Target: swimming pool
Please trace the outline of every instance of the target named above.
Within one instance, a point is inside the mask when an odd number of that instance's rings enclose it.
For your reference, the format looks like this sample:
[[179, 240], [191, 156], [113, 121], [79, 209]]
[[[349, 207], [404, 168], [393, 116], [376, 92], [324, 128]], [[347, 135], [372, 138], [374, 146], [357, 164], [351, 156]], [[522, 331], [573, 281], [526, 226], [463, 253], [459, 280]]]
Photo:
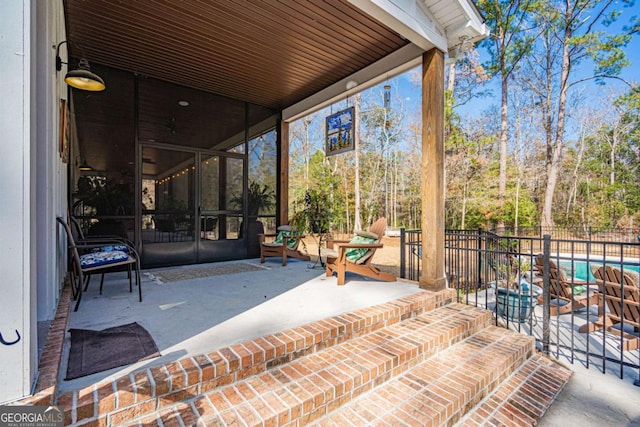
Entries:
[[[592, 282], [596, 280], [592, 273], [591, 269], [594, 266], [600, 267], [605, 264], [603, 260], [591, 260], [588, 262], [584, 260], [574, 260], [573, 263], [568, 260], [560, 260], [560, 266], [570, 272], [573, 267], [573, 277], [577, 279], [586, 280]], [[640, 266], [636, 265], [631, 265], [624, 263], [624, 271], [632, 270], [640, 273]], [[607, 262], [606, 265], [611, 267], [620, 269], [622, 264], [618, 263], [612, 262]]]

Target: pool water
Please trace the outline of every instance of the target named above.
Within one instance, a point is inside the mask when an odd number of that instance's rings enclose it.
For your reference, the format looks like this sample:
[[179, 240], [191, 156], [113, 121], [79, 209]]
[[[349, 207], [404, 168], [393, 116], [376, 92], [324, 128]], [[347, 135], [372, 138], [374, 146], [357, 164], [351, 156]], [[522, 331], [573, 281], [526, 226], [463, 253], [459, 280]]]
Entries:
[[[560, 266], [570, 272], [573, 266], [573, 272], [572, 276], [577, 279], [586, 280], [592, 282], [596, 280], [592, 273], [591, 268], [594, 266], [601, 267], [604, 261], [596, 260], [588, 262], [581, 260], [574, 260], [572, 265], [572, 261], [560, 261]], [[640, 266], [636, 265], [629, 265], [625, 264], [624, 267], [625, 271], [630, 270], [638, 272], [640, 271]], [[605, 265], [615, 268], [621, 269], [621, 264], [608, 262]]]

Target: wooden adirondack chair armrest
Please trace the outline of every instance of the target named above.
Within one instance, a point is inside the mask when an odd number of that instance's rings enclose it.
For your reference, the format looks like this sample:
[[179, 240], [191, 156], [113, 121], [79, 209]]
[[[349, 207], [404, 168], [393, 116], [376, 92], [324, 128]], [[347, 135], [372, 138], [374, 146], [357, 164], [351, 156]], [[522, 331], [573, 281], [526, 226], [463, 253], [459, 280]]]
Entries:
[[326, 247], [329, 249], [333, 249], [335, 244], [349, 243], [350, 241], [351, 240], [332, 239], [328, 239], [326, 242]]
[[299, 241], [306, 236], [302, 235], [296, 235], [286, 236], [287, 235], [283, 236], [283, 245], [288, 245], [286, 244], [290, 241]]
[[380, 243], [351, 243], [347, 242], [345, 243], [339, 243], [338, 245], [341, 249], [344, 248], [366, 248], [373, 249], [382, 248], [384, 244]]
[[337, 246], [337, 250], [340, 258], [342, 258], [344, 253], [346, 249], [376, 249], [384, 247], [382, 243], [374, 243], [370, 244], [362, 243], [351, 243], [347, 242], [345, 243], [339, 243]]
[[295, 235], [291, 236], [285, 236], [282, 238], [286, 238], [290, 240], [301, 240], [307, 236], [304, 235]]
[[384, 247], [382, 243], [373, 243], [369, 244], [365, 243], [354, 243], [346, 242], [337, 244], [337, 262], [342, 264], [347, 262], [346, 253], [347, 249], [376, 249]]
[[277, 237], [277, 234], [273, 233], [259, 233], [261, 234], [257, 234], [259, 241], [259, 243], [263, 243], [265, 242], [265, 238], [270, 237], [268, 238], [273, 238]]

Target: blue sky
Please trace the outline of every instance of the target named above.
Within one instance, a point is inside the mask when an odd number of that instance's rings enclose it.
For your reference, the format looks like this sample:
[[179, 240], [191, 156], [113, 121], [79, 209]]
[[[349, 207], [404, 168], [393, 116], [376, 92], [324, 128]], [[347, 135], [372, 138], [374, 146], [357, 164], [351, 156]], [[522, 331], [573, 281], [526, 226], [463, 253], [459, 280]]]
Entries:
[[[462, 115], [469, 116], [478, 116], [491, 105], [499, 105], [500, 99], [500, 90], [497, 80], [493, 79], [486, 85], [492, 92], [487, 98], [478, 99], [458, 108], [457, 112]], [[631, 65], [623, 69], [620, 77], [631, 83], [640, 84], [640, 34], [636, 34], [624, 51]], [[413, 108], [419, 108], [419, 93], [416, 93], [415, 87], [408, 80], [406, 75], [396, 77], [394, 84], [394, 89], [398, 90], [404, 101]], [[575, 89], [585, 90], [584, 96], [588, 99], [602, 96], [604, 86], [598, 84], [594, 81], [579, 84]], [[628, 8], [623, 10], [621, 17], [609, 28], [604, 30], [608, 32], [620, 31], [624, 25], [628, 25], [630, 19], [640, 11]], [[573, 68], [571, 82], [589, 75], [593, 72], [593, 65], [589, 60], [584, 60]], [[609, 79], [604, 84], [605, 88], [613, 88], [622, 92], [628, 90], [628, 86], [619, 80]], [[487, 51], [479, 47], [478, 52], [481, 64], [489, 59]]]
[[[410, 71], [387, 81], [391, 85], [392, 95], [391, 99], [392, 107], [399, 107], [393, 103], [402, 103], [407, 116], [419, 114], [421, 106], [421, 90], [409, 77]], [[491, 90], [489, 96], [474, 100], [458, 108], [457, 113], [465, 118], [478, 116], [493, 106], [498, 106], [500, 101], [500, 90], [495, 78], [485, 85]], [[624, 69], [620, 76], [626, 80], [636, 84], [640, 83], [640, 35], [636, 35], [625, 50], [630, 66]], [[311, 126], [310, 137], [314, 146], [321, 150], [324, 134], [324, 117], [352, 105], [352, 100], [347, 99], [320, 112], [318, 117]], [[603, 86], [592, 81], [580, 84], [580, 90], [584, 90], [584, 96], [587, 101], [599, 98], [604, 93]], [[586, 60], [574, 67], [572, 81], [592, 73], [593, 65]], [[635, 10], [624, 9], [622, 17], [607, 31], [611, 32], [622, 28], [634, 14]], [[365, 96], [379, 97], [379, 104], [383, 105], [382, 88], [387, 82], [384, 82], [363, 92]], [[628, 90], [628, 86], [617, 80], [607, 80], [604, 87], [608, 93], [611, 87], [621, 92]], [[488, 54], [483, 48], [478, 49], [480, 62], [484, 63], [488, 58]]]

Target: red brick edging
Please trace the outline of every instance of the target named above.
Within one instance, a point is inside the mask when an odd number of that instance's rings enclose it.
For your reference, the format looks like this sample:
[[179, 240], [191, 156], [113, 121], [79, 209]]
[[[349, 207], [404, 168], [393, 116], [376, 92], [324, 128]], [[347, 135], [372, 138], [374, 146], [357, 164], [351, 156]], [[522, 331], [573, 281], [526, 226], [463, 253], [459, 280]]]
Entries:
[[472, 427], [502, 425], [523, 426], [533, 426], [543, 416], [564, 387], [572, 374], [572, 371], [558, 364], [538, 353], [528, 360], [525, 365], [500, 386], [496, 392], [489, 396], [469, 413], [465, 417], [460, 424], [461, 427]]
[[229, 346], [207, 354], [189, 355], [178, 360], [143, 369], [112, 380], [105, 380], [83, 389], [62, 392], [55, 403], [65, 407], [65, 424], [92, 425], [118, 424], [174, 405], [214, 389], [265, 371], [275, 366], [285, 364], [301, 357], [341, 343], [352, 338], [360, 336], [451, 303], [455, 296], [455, 290], [448, 290], [438, 293], [422, 292], [383, 304], [346, 313], [280, 332]]

